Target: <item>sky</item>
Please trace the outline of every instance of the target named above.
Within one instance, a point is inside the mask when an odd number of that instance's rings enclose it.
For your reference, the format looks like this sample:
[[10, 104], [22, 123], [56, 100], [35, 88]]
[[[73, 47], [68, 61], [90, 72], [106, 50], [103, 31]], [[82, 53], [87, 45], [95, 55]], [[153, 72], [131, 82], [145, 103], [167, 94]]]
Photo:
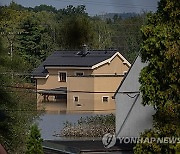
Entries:
[[[153, 12], [157, 10], [157, 4], [159, 0], [13, 0], [14, 2], [15, 2], [22, 5], [26, 7], [34, 7], [42, 4], [51, 5], [57, 8], [58, 9], [64, 8], [69, 5], [77, 6], [78, 5], [85, 5], [88, 14], [93, 16], [94, 15], [102, 15], [108, 13], [124, 13], [131, 12], [140, 13], [143, 11], [153, 11]], [[9, 4], [12, 0], [4, 0], [0, 0], [0, 5], [9, 5]]]

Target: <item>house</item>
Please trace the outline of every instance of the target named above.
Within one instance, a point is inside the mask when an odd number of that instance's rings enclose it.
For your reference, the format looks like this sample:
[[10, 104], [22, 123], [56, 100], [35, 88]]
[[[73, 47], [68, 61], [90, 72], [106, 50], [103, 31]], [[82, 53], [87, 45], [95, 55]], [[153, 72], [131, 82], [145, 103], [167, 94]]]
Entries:
[[139, 90], [140, 86], [139, 80], [139, 76], [141, 69], [147, 65], [146, 63], [142, 63], [141, 60], [140, 56], [138, 56], [133, 64], [127, 73], [126, 77], [124, 78], [115, 94], [116, 110], [116, 136], [119, 137], [139, 137], [140, 133], [144, 131], [146, 129], [152, 128], [152, 124], [153, 118], [152, 116], [155, 112], [152, 106], [144, 106], [141, 104], [142, 100], [142, 96]]
[[38, 103], [45, 102], [57, 102], [65, 105], [60, 109], [70, 111], [108, 111], [113, 112], [115, 109], [115, 103], [112, 97], [117, 89], [123, 78], [125, 74], [128, 70], [131, 64], [118, 52], [114, 50], [94, 50], [88, 51], [86, 48], [81, 51], [56, 51], [49, 56], [38, 68], [33, 71], [33, 77], [36, 81], [37, 89], [37, 97]]

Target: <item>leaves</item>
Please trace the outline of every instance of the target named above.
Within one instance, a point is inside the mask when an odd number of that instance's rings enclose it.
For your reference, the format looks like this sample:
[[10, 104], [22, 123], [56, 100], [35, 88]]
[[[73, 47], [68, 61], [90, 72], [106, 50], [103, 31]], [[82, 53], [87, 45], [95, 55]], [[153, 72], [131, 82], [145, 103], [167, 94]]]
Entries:
[[30, 131], [29, 136], [27, 140], [27, 149], [26, 154], [43, 154], [42, 141], [44, 140], [42, 140], [40, 132], [37, 125], [35, 123], [33, 126], [32, 124]]
[[[144, 68], [141, 72], [139, 82], [140, 80], [141, 85], [140, 89], [143, 95], [143, 100], [142, 105], [150, 105], [155, 107], [157, 113], [153, 116], [154, 124], [154, 128], [150, 132], [158, 131], [158, 136], [164, 137], [168, 136], [172, 136], [179, 137], [180, 133], [179, 131], [180, 129], [180, 80], [179, 81], [180, 75], [180, 54], [179, 41], [180, 31], [179, 32], [180, 26], [179, 21], [176, 19], [179, 15], [179, 9], [180, 1], [171, 0], [161, 0], [158, 9], [157, 13], [149, 15], [147, 25], [142, 28], [143, 36], [143, 41], [141, 51], [142, 62], [148, 61], [148, 66]], [[157, 148], [153, 145], [136, 145], [136, 152], [142, 151], [144, 150], [148, 152], [156, 153]], [[176, 144], [172, 145], [159, 145], [159, 153], [174, 153]], [[146, 131], [144, 134], [145, 135], [149, 134]], [[150, 151], [150, 146], [153, 147]]]

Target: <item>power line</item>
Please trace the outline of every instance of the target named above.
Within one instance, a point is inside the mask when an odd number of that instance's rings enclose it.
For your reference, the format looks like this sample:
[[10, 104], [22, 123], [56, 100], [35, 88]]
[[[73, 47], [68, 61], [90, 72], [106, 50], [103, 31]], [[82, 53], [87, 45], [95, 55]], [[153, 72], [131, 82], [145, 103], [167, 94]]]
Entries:
[[[101, 112], [106, 111], [113, 111], [117, 109], [101, 109], [103, 110], [97, 109], [99, 110], [94, 109], [92, 110], [60, 110], [60, 112], [83, 112], [83, 111], [85, 112], [90, 111], [88, 112], [94, 111], [98, 111], [100, 112], [103, 111]], [[46, 110], [29, 110], [17, 109], [14, 109], [10, 110], [0, 110], [0, 112], [15, 112], [13, 111], [18, 112], [46, 112]]]
[[[41, 89], [37, 89], [30, 87], [23, 87], [7, 86], [0, 86], [3, 88], [12, 88], [29, 90], [33, 90], [34, 93], [38, 93], [44, 91], [53, 91], [57, 92], [72, 93], [95, 93], [99, 94], [104, 93], [111, 93], [113, 94], [117, 92], [115, 91], [85, 91], [81, 90], [83, 91], [79, 90], [69, 90], [53, 89], [43, 89], [39, 88]], [[126, 91], [122, 92], [118, 92], [116, 93], [125, 94], [129, 94], [127, 95], [132, 94], [136, 94], [140, 92], [138, 91]], [[17, 91], [13, 91], [11, 90], [8, 92], [15, 92]], [[19, 91], [22, 92], [24, 91]]]

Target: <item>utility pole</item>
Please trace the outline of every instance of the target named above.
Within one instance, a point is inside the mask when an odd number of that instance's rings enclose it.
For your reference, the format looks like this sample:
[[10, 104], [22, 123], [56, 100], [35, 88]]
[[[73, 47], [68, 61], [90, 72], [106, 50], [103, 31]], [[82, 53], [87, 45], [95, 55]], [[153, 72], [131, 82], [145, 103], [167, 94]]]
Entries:
[[11, 60], [12, 62], [13, 54], [13, 41], [10, 41], [10, 54]]
[[[9, 51], [11, 61], [12, 63], [13, 57], [13, 44], [15, 39], [15, 35], [17, 35], [21, 33], [22, 32], [1, 32], [1, 35], [7, 36], [6, 37], [10, 45], [10, 53]], [[13, 74], [13, 70], [11, 76], [12, 76], [12, 80], [14, 78]]]

